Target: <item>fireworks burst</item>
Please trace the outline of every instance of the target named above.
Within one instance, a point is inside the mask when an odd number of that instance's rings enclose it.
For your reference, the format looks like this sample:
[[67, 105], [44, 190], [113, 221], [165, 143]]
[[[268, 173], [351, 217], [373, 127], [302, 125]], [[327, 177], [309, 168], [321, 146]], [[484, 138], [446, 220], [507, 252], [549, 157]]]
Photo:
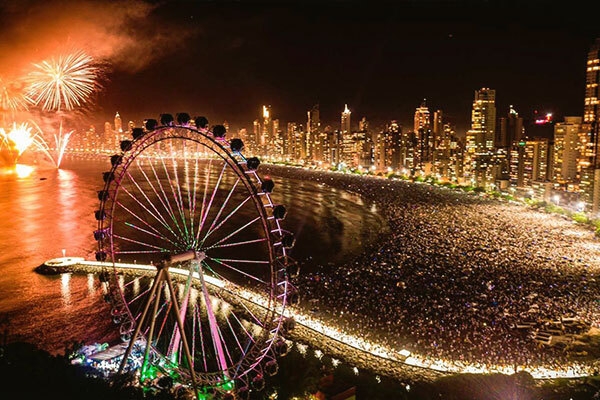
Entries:
[[97, 88], [97, 79], [100, 71], [94, 64], [93, 58], [82, 51], [66, 55], [60, 55], [56, 58], [33, 64], [34, 69], [28, 76], [29, 87], [28, 96], [35, 106], [41, 106], [44, 111], [53, 111], [72, 110], [83, 105]]
[[[58, 134], [54, 134], [54, 148], [52, 148], [44, 138], [43, 133], [38, 125], [31, 121], [31, 126], [27, 123], [20, 123], [22, 124], [13, 123], [12, 127], [8, 133], [4, 129], [0, 128], [0, 149], [5, 148], [12, 154], [11, 164], [15, 164], [23, 152], [29, 148], [33, 148], [36, 151], [40, 151], [50, 159], [55, 164], [56, 168], [60, 168], [60, 164], [65, 153], [68, 142], [73, 131], [63, 132], [63, 126], [61, 121]], [[32, 132], [35, 127], [36, 133]]]
[[28, 109], [29, 102], [24, 89], [24, 84], [20, 81], [7, 81], [0, 76], [0, 111], [19, 111]]
[[2, 141], [9, 149], [13, 149], [17, 151], [17, 156], [19, 156], [35, 141], [31, 133], [31, 127], [24, 123], [18, 125], [14, 122], [12, 128], [7, 134], [4, 129], [0, 128], [0, 137], [2, 137]]

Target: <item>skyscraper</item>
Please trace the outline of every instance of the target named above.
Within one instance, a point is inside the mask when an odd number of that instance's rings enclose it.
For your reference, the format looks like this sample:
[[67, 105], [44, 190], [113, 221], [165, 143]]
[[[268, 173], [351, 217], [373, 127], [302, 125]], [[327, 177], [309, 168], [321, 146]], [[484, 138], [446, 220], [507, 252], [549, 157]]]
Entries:
[[598, 121], [600, 117], [599, 112], [598, 103], [600, 95], [599, 91], [600, 77], [600, 38], [597, 38], [590, 48], [588, 55], [586, 66], [586, 81], [583, 120], [582, 131], [580, 136], [581, 146], [581, 158], [580, 165], [581, 171], [580, 188], [583, 200], [591, 206], [591, 213], [595, 216], [599, 209], [600, 203], [600, 163], [598, 159], [599, 142]]
[[564, 117], [564, 122], [557, 123], [554, 128], [554, 144], [553, 181], [562, 185], [567, 189], [569, 184], [573, 184], [577, 178], [577, 161], [579, 157], [579, 145], [578, 134], [581, 129], [582, 117]]
[[507, 116], [500, 119], [500, 126], [499, 133], [496, 137], [495, 147], [508, 150], [508, 149], [524, 138], [523, 123], [523, 119], [511, 105], [509, 108], [509, 112]]
[[495, 135], [496, 116], [495, 95], [495, 90], [487, 88], [483, 88], [475, 91], [474, 101], [472, 106], [471, 129], [467, 132], [466, 141], [465, 170], [472, 185], [480, 186], [486, 186], [493, 183], [495, 179], [493, 167], [493, 150]]
[[117, 134], [118, 135], [122, 133], [123, 133], [122, 124], [122, 120], [120, 115], [119, 112], [116, 112], [116, 114], [114, 118], [114, 129]]
[[306, 141], [304, 146], [306, 155], [304, 156], [307, 158], [316, 161], [316, 157], [317, 149], [315, 148], [320, 136], [321, 131], [320, 126], [320, 113], [319, 104], [315, 104], [312, 109], [307, 112], [307, 132], [305, 137]]
[[341, 159], [347, 165], [357, 166], [357, 160], [355, 160], [356, 152], [356, 143], [353, 137], [351, 129], [351, 112], [346, 104], [344, 110], [341, 115], [341, 119], [340, 132], [342, 144]]
[[271, 109], [271, 105], [263, 105], [262, 110], [262, 121], [259, 146], [262, 155], [271, 155], [269, 150], [272, 145], [273, 133], [272, 135], [273, 129], [272, 122]]
[[347, 104], [345, 104], [345, 108], [341, 115], [341, 130], [342, 134], [351, 133], [351, 112], [348, 108]]
[[472, 108], [471, 129], [467, 134], [467, 148], [470, 152], [477, 153], [488, 151], [493, 149], [495, 134], [496, 115], [495, 96], [495, 90], [487, 88], [476, 90]]
[[420, 106], [416, 108], [414, 118], [414, 131], [417, 147], [415, 150], [415, 158], [414, 163], [416, 169], [423, 171], [425, 162], [430, 162], [430, 146], [431, 126], [430, 113], [428, 108], [426, 105], [426, 99], [424, 99]]

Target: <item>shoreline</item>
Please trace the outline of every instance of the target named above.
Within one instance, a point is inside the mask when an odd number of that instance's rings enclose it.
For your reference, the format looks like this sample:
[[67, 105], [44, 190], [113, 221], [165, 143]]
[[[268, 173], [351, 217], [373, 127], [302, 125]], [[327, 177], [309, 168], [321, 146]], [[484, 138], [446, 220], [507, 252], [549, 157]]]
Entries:
[[[299, 309], [290, 311], [289, 306], [283, 314], [294, 319], [296, 327], [288, 336], [294, 340], [306, 343], [313, 347], [322, 348], [330, 355], [341, 358], [362, 368], [393, 378], [413, 378], [418, 375], [420, 381], [431, 381], [442, 376], [465, 373], [486, 374], [498, 373], [508, 375], [525, 371], [537, 380], [550, 380], [560, 378], [582, 378], [594, 375], [593, 371], [587, 371], [586, 366], [573, 364], [569, 369], [558, 371], [547, 368], [530, 369], [524, 366], [486, 368], [482, 365], [458, 365], [453, 361], [435, 359], [412, 353], [406, 350], [392, 350], [381, 344], [365, 341], [304, 313]], [[113, 264], [109, 262], [88, 261], [81, 257], [63, 257], [49, 260], [34, 268], [34, 272], [46, 275], [57, 275], [65, 273], [97, 273], [107, 268], [113, 268]], [[140, 273], [155, 271], [155, 267], [150, 265], [116, 263], [115, 267], [136, 270]], [[260, 299], [256, 298], [249, 300], [260, 307]]]

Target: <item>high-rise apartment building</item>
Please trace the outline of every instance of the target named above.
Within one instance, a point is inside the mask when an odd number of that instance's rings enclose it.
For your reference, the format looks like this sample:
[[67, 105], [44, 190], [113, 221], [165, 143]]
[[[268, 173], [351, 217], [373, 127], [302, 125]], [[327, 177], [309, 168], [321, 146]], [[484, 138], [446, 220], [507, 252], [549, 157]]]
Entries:
[[306, 142], [304, 146], [306, 154], [305, 158], [309, 160], [317, 161], [318, 154], [315, 154], [321, 150], [316, 147], [316, 143], [320, 141], [319, 137], [321, 133], [320, 110], [319, 104], [315, 104], [307, 113], [307, 123], [306, 125], [307, 131], [305, 136]]
[[467, 150], [471, 153], [480, 153], [492, 150], [494, 145], [496, 119], [495, 90], [487, 88], [483, 88], [475, 91], [474, 102], [473, 102], [471, 118], [471, 128], [467, 134]]
[[342, 134], [351, 133], [351, 112], [348, 108], [347, 103], [344, 110], [341, 115], [341, 124], [340, 129], [342, 133]]
[[500, 128], [496, 136], [495, 147], [508, 150], [509, 148], [517, 143], [524, 138], [524, 130], [523, 119], [518, 113], [511, 104], [507, 117], [500, 117]]
[[486, 87], [475, 91], [471, 117], [471, 129], [467, 132], [466, 141], [465, 167], [466, 177], [472, 185], [484, 187], [495, 183], [497, 172], [502, 168], [496, 168], [496, 162], [493, 156], [496, 120], [495, 91]]
[[568, 189], [568, 185], [577, 181], [578, 177], [578, 173], [577, 169], [579, 156], [579, 144], [578, 135], [581, 130], [582, 117], [568, 116], [564, 118], [564, 122], [556, 123], [554, 127], [554, 157], [552, 177], [553, 181]]
[[424, 163], [430, 163], [431, 161], [432, 148], [431, 143], [431, 119], [430, 112], [426, 104], [426, 99], [424, 99], [420, 106], [416, 108], [414, 118], [414, 132], [417, 143], [417, 147], [415, 150], [415, 159], [416, 169], [423, 171], [425, 168]]
[[351, 112], [346, 104], [341, 116], [340, 132], [341, 138], [341, 149], [340, 154], [342, 162], [349, 166], [357, 166], [356, 145], [351, 128]]
[[600, 118], [599, 101], [600, 94], [599, 90], [600, 78], [600, 37], [591, 45], [588, 55], [586, 66], [586, 81], [582, 130], [580, 136], [581, 153], [580, 166], [581, 173], [580, 184], [580, 189], [582, 193], [582, 199], [591, 207], [590, 211], [594, 216], [598, 213], [600, 206], [600, 161], [598, 158], [598, 154], [600, 142], [598, 122]]
[[114, 118], [114, 129], [117, 134], [117, 135], [123, 133], [122, 124], [122, 120], [120, 115], [119, 112], [116, 112], [116, 114]]
[[262, 110], [262, 120], [260, 132], [259, 142], [260, 154], [265, 155], [270, 155], [270, 151], [273, 144], [273, 128], [271, 110], [271, 105], [263, 105]]

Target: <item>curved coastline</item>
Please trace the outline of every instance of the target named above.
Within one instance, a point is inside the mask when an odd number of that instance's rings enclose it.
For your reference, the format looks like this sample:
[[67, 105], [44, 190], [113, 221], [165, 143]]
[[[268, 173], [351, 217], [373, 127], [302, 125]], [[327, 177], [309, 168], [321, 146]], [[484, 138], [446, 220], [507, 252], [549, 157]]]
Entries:
[[[544, 368], [529, 369], [525, 367], [512, 369], [500, 366], [492, 367], [484, 367], [480, 365], [466, 364], [458, 365], [454, 362], [412, 353], [405, 349], [398, 351], [383, 344], [363, 340], [359, 337], [345, 332], [339, 327], [332, 326], [310, 315], [296, 307], [288, 307], [284, 312], [286, 316], [294, 319], [297, 327], [287, 336], [291, 339], [307, 343], [312, 346], [322, 349], [328, 354], [379, 374], [396, 378], [403, 377], [411, 377], [426, 381], [432, 381], [442, 376], [460, 373], [473, 373], [490, 374], [494, 373], [509, 374], [526, 371], [535, 379], [580, 378], [592, 375], [594, 372], [581, 365], [573, 365], [561, 371]], [[34, 269], [38, 274], [51, 275], [69, 273], [94, 274], [99, 273], [106, 268], [114, 268], [112, 263], [85, 260], [83, 257], [65, 257], [48, 260]], [[132, 274], [154, 272], [156, 267], [149, 265], [119, 263], [114, 266], [123, 270], [130, 270]], [[236, 288], [238, 296], [251, 301], [259, 307], [263, 301], [261, 296], [243, 289]], [[178, 269], [172, 269], [176, 274]]]

